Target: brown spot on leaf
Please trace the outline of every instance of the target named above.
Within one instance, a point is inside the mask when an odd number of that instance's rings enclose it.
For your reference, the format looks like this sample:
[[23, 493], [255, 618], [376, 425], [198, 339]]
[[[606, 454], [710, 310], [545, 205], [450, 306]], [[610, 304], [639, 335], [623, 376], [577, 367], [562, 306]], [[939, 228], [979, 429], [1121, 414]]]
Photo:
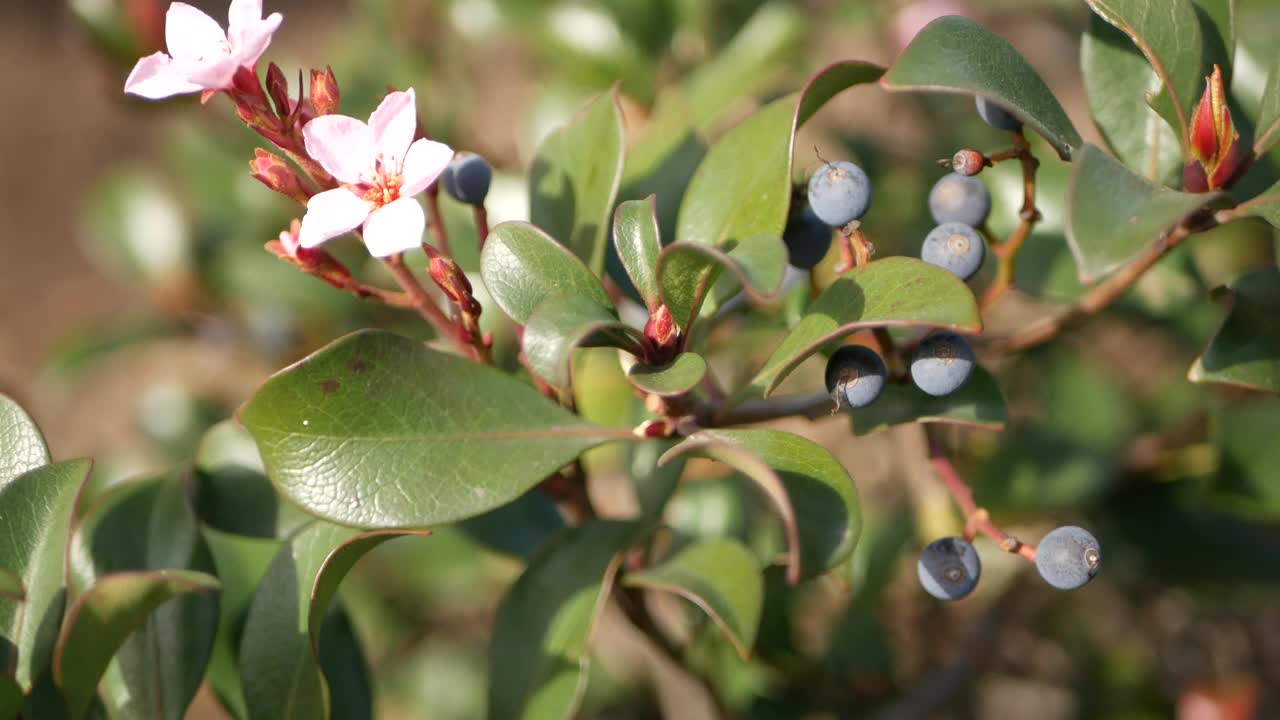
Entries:
[[368, 368], [367, 363], [362, 359], [357, 358], [348, 363], [348, 367], [357, 375], [363, 374]]
[[335, 379], [331, 378], [325, 380], [320, 383], [320, 388], [323, 393], [330, 394], [335, 392], [339, 389], [340, 383]]

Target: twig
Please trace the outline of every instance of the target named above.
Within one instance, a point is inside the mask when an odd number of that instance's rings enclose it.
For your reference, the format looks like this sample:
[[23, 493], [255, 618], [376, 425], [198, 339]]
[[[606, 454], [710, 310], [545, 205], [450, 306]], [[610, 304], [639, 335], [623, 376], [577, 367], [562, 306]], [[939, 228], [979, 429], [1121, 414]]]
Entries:
[[433, 326], [439, 335], [450, 338], [464, 353], [477, 360], [476, 349], [468, 342], [459, 337], [455, 330], [455, 325], [445, 316], [405, 264], [402, 255], [397, 254], [384, 259], [384, 263], [407, 294], [414, 309]]
[[486, 208], [481, 204], [477, 205], [473, 205], [473, 218], [477, 233], [478, 249], [483, 250], [489, 231], [488, 217]]
[[966, 517], [965, 539], [970, 540], [978, 533], [985, 535], [997, 543], [1002, 550], [1019, 555], [1031, 561], [1035, 560], [1035, 547], [1024, 543], [1006, 533], [992, 522], [987, 511], [976, 504], [972, 490], [960, 477], [946, 454], [943, 446], [936, 433], [926, 429], [929, 447], [930, 462], [944, 485]]
[[1014, 148], [990, 158], [992, 163], [1009, 158], [1017, 158], [1022, 166], [1024, 190], [1023, 204], [1019, 212], [1021, 221], [1005, 242], [993, 246], [992, 250], [997, 259], [997, 273], [995, 279], [985, 290], [980, 302], [980, 310], [984, 313], [1012, 287], [1017, 254], [1036, 224], [1042, 217], [1036, 206], [1036, 174], [1039, 164], [1022, 133], [1016, 130], [1013, 134]]
[[816, 395], [802, 396], [790, 396], [772, 399], [765, 399], [746, 401], [721, 414], [718, 407], [712, 406], [703, 409], [698, 413], [700, 425], [707, 427], [721, 427], [762, 422], [793, 416], [801, 416], [810, 419], [816, 419], [832, 414], [833, 402], [832, 397], [824, 392]]
[[1219, 224], [1219, 217], [1234, 218], [1228, 210], [1216, 214], [1194, 213], [1146, 248], [1138, 257], [1103, 281], [1079, 299], [1076, 304], [1064, 311], [1042, 319], [1008, 337], [996, 339], [991, 343], [994, 348], [1008, 352], [1024, 350], [1046, 342], [1067, 328], [1106, 307], [1122, 295], [1148, 270], [1165, 255], [1193, 233], [1203, 231]]

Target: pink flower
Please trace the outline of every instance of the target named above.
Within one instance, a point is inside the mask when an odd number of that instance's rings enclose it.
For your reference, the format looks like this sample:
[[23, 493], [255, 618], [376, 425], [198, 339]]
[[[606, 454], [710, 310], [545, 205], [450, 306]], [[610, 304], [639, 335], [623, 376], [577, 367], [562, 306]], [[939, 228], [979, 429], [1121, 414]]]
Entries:
[[325, 115], [312, 120], [302, 129], [307, 153], [344, 186], [310, 197], [298, 240], [303, 248], [312, 248], [363, 225], [364, 242], [372, 256], [385, 257], [420, 246], [425, 224], [423, 209], [413, 197], [428, 188], [440, 175], [453, 157], [453, 150], [444, 144], [424, 139], [412, 140], [417, 126], [414, 90], [390, 93], [369, 118], [369, 124], [341, 115]]
[[181, 2], [172, 2], [167, 12], [165, 31], [168, 54], [158, 52], [139, 60], [126, 81], [125, 92], [151, 99], [159, 99], [175, 95], [227, 89], [231, 86], [234, 74], [241, 67], [252, 69], [271, 41], [271, 37], [282, 21], [281, 13], [273, 13], [264, 19], [262, 15], [262, 0], [232, 0], [228, 13], [229, 23], [225, 33], [215, 20], [196, 8]]

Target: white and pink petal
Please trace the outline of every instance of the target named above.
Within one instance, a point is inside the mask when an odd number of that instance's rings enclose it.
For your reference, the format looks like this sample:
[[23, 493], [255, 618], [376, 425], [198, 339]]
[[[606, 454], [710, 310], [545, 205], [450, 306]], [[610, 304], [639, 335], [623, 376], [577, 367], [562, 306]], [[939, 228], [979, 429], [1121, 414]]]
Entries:
[[417, 125], [415, 90], [411, 89], [389, 93], [370, 116], [369, 125], [373, 130], [377, 153], [381, 154], [390, 161], [397, 162], [403, 161], [412, 142]]
[[364, 241], [370, 254], [376, 257], [385, 257], [410, 250], [420, 246], [425, 228], [425, 218], [422, 208], [415, 199], [403, 197], [373, 211], [364, 224]]
[[138, 60], [126, 81], [124, 92], [148, 99], [160, 99], [182, 94], [196, 93], [204, 89], [201, 85], [194, 83], [175, 67], [174, 61], [164, 53], [158, 52]]
[[374, 152], [374, 134], [368, 125], [356, 119], [340, 115], [325, 115], [312, 120], [303, 127], [304, 141], [307, 153], [327, 171], [341, 182], [353, 184], [366, 180], [365, 175], [373, 166]]
[[198, 61], [216, 54], [229, 54], [226, 34], [215, 20], [197, 8], [182, 2], [172, 2], [167, 12], [165, 28], [166, 43], [170, 56], [179, 60], [191, 60]]
[[372, 203], [343, 188], [339, 188], [315, 194], [308, 202], [306, 213], [303, 218], [298, 236], [299, 246], [306, 248], [313, 248], [332, 238], [350, 232], [366, 221], [374, 207]]
[[402, 195], [411, 196], [423, 192], [442, 174], [452, 159], [454, 152], [449, 146], [442, 143], [425, 139], [420, 139], [412, 143], [404, 160], [402, 178]]

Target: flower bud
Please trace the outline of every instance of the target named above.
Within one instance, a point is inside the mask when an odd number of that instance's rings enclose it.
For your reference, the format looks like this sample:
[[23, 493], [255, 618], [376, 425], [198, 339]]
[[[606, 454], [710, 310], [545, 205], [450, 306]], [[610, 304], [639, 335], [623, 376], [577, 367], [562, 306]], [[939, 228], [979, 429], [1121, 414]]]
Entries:
[[249, 162], [252, 176], [269, 188], [286, 196], [305, 206], [310, 198], [310, 193], [305, 189], [299, 180], [293, 168], [286, 163], [283, 159], [261, 148], [255, 148], [255, 158]]
[[661, 304], [651, 314], [644, 328], [644, 336], [651, 341], [659, 355], [664, 358], [670, 355], [677, 345], [679, 338], [679, 330], [669, 309], [665, 304]]
[[272, 240], [265, 244], [265, 249], [281, 259], [294, 265], [304, 272], [319, 278], [338, 289], [351, 289], [353, 280], [348, 269], [329, 253], [319, 248], [303, 248], [299, 242], [300, 222], [295, 219], [288, 230], [282, 231], [277, 240]]
[[430, 258], [429, 273], [434, 281], [452, 302], [457, 305], [470, 315], [479, 315], [481, 311], [480, 304], [473, 298], [473, 289], [469, 280], [461, 269], [452, 259], [436, 253]]
[[310, 100], [316, 116], [320, 116], [332, 114], [338, 110], [340, 99], [340, 90], [335, 76], [331, 67], [327, 66], [323, 73], [315, 69], [311, 70]]
[[291, 101], [289, 96], [288, 81], [280, 67], [273, 62], [269, 64], [266, 76], [266, 90], [274, 105], [277, 115], [282, 118], [289, 116], [291, 108]]
[[1199, 173], [1192, 169], [1190, 162], [1184, 172], [1184, 187], [1189, 191], [1196, 193], [1202, 173], [1204, 190], [1214, 190], [1225, 186], [1230, 183], [1241, 166], [1242, 157], [1237, 142], [1239, 135], [1234, 126], [1228, 105], [1226, 91], [1220, 68], [1215, 64], [1213, 72], [1206, 80], [1206, 88], [1192, 117], [1188, 135], [1188, 144], [1195, 161], [1199, 164]]

